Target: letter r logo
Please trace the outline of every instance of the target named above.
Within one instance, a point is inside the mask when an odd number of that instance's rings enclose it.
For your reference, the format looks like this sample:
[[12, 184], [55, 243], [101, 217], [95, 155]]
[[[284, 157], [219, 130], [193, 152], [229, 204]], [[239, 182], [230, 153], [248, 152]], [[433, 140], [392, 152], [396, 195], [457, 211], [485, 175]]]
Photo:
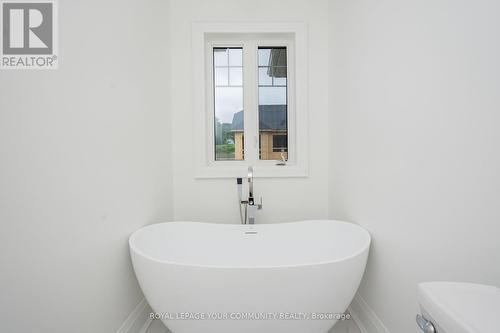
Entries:
[[36, 55], [53, 54], [53, 3], [47, 2], [34, 2], [30, 3], [10, 2], [4, 2], [2, 5], [2, 28], [3, 54], [17, 55], [21, 54]]

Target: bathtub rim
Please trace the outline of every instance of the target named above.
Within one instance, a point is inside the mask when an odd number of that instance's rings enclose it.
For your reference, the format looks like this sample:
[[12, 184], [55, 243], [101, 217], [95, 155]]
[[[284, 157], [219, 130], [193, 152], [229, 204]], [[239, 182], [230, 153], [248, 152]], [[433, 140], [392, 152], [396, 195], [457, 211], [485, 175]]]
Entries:
[[368, 252], [371, 244], [371, 234], [364, 228], [356, 223], [337, 220], [321, 219], [316, 220], [303, 220], [277, 223], [273, 223], [253, 225], [251, 226], [287, 224], [296, 223], [314, 223], [319, 221], [345, 224], [357, 228], [367, 236], [366, 243], [361, 246], [360, 249], [347, 256], [332, 260], [312, 262], [311, 263], [287, 265], [275, 265], [271, 266], [267, 265], [252, 265], [241, 266], [219, 265], [196, 264], [177, 262], [169, 260], [160, 260], [144, 253], [134, 244], [135, 237], [142, 231], [160, 224], [175, 223], [208, 224], [231, 227], [238, 226], [244, 226], [248, 227], [252, 225], [233, 224], [192, 221], [176, 221], [162, 222], [146, 225], [133, 232], [129, 237], [128, 242], [130, 251], [148, 260], [158, 263], [177, 266], [186, 267], [225, 269], [264, 269], [287, 268], [294, 268], [332, 264], [346, 261], [361, 255], [365, 252]]

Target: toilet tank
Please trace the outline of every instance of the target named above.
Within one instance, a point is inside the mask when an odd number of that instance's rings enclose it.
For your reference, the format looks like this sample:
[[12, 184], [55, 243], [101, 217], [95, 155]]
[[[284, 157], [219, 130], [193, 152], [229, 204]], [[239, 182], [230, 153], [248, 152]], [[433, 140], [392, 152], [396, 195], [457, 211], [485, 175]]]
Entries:
[[498, 287], [476, 284], [453, 282], [427, 282], [418, 284], [418, 290], [417, 297], [421, 310], [421, 314], [417, 316], [417, 325], [421, 328], [424, 333], [496, 333], [500, 332], [500, 322], [498, 318], [500, 315], [500, 290]]

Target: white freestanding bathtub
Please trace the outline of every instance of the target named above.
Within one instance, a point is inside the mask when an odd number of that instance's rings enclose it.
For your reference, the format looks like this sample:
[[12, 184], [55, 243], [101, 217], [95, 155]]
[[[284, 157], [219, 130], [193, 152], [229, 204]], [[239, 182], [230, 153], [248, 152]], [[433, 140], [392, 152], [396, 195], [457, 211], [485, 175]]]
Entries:
[[287, 223], [254, 225], [221, 224], [190, 222], [172, 222], [150, 225], [140, 229], [131, 235], [129, 242], [133, 265], [140, 285], [151, 307], [173, 333], [326, 333], [346, 309], [354, 296], [364, 272], [370, 245], [370, 236], [366, 230], [356, 224], [326, 220], [316, 220]]

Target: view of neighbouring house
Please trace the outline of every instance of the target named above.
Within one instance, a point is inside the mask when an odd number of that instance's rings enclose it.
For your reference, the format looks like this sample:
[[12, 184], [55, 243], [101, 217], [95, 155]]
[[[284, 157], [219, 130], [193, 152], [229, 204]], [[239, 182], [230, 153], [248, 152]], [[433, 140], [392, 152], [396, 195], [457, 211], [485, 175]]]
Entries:
[[[263, 160], [281, 160], [283, 156], [286, 160], [288, 157], [287, 123], [287, 105], [259, 105], [259, 131], [260, 135], [259, 146], [259, 157]], [[243, 119], [243, 110], [234, 114], [231, 126], [231, 130], [234, 134], [235, 149], [234, 154], [234, 159], [239, 160], [244, 159], [244, 142]]]

